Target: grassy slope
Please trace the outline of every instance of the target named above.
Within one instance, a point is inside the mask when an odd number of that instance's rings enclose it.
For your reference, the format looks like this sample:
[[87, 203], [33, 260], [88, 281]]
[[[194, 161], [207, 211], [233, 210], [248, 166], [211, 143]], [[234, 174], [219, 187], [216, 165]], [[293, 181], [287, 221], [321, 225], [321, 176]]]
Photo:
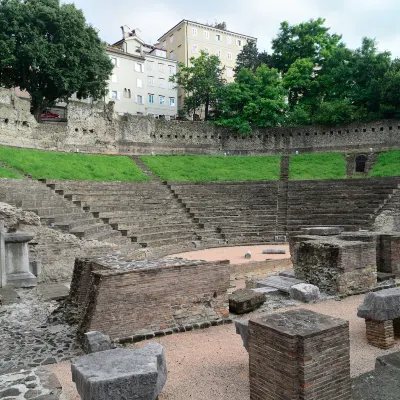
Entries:
[[0, 160], [9, 165], [37, 179], [42, 178], [55, 179], [109, 181], [144, 181], [149, 179], [131, 159], [127, 157], [62, 153], [10, 148], [0, 146]]
[[22, 176], [9, 169], [2, 166], [0, 166], [0, 178], [7, 178], [20, 179], [24, 178]]
[[325, 179], [339, 179], [346, 178], [346, 165], [344, 155], [341, 153], [318, 153], [314, 154], [291, 155], [290, 160], [290, 180]]
[[279, 179], [280, 171], [280, 156], [231, 156], [227, 157], [221, 156], [144, 156], [140, 158], [149, 168], [163, 180], [176, 181], [190, 181], [194, 182], [209, 181], [240, 181], [263, 180], [275, 180]]
[[373, 168], [369, 175], [371, 177], [399, 176], [400, 176], [400, 150], [394, 150], [383, 153], [379, 154], [376, 163]]

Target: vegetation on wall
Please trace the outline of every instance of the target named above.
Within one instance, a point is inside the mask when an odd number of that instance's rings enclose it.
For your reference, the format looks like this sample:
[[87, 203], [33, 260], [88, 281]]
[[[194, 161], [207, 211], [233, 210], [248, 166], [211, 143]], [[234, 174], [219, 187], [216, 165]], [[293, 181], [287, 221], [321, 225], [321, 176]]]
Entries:
[[58, 101], [66, 100], [76, 93], [78, 98], [86, 98], [90, 97], [95, 100], [103, 97], [107, 89], [107, 81], [112, 72], [113, 66], [110, 59], [105, 52], [105, 46], [99, 38], [97, 30], [93, 26], [88, 25], [81, 10], [76, 9], [73, 4], [60, 4], [60, 0], [0, 0], [0, 86], [11, 88], [17, 87], [28, 92], [32, 100], [32, 111], [38, 121], [43, 110]]
[[243, 181], [266, 180], [278, 180], [280, 176], [280, 156], [231, 156], [227, 157], [221, 156], [142, 156], [141, 159], [151, 170], [163, 180], [174, 181], [189, 181], [193, 182], [212, 181]]
[[[16, 169], [37, 179], [45, 178], [50, 179], [73, 180], [114, 181], [145, 181], [149, 179], [133, 161], [129, 157], [119, 156], [94, 155], [82, 154], [73, 154], [10, 148], [0, 146], [0, 160], [6, 164]], [[12, 178], [15, 176], [3, 176]]]

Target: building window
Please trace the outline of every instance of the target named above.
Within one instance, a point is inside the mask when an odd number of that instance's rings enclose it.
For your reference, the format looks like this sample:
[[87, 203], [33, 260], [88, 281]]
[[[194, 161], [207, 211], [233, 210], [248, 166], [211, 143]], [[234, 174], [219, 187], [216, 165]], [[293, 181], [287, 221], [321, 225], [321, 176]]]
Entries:
[[154, 104], [154, 94], [149, 94], [148, 97], [148, 103], [150, 104]]
[[128, 97], [130, 100], [131, 96], [131, 91], [132, 90], [128, 89]]
[[165, 103], [165, 96], [161, 96], [160, 94], [159, 99], [159, 103], [160, 105], [164, 105]]
[[227, 58], [228, 60], [232, 60], [233, 58], [233, 56], [231, 52], [228, 52], [227, 54]]
[[136, 95], [136, 103], [141, 104], [143, 104], [143, 96], [141, 95]]
[[137, 79], [137, 86], [138, 88], [142, 88], [143, 86], [143, 84], [142, 79]]
[[217, 41], [221, 41], [221, 35], [220, 34], [216, 34], [215, 36], [215, 40]]
[[192, 53], [197, 53], [198, 51], [198, 46], [197, 45], [193, 45], [192, 48]]
[[153, 87], [154, 85], [154, 77], [150, 76], [148, 78], [148, 85]]
[[193, 36], [197, 36], [197, 28], [192, 28], [192, 34]]
[[159, 78], [159, 88], [165, 89], [163, 88], [165, 88], [165, 79], [163, 78]]
[[169, 100], [169, 105], [174, 107], [175, 105], [175, 98], [174, 97], [170, 97]]
[[210, 49], [207, 47], [204, 48], [205, 53], [209, 54], [210, 53]]
[[141, 72], [142, 74], [143, 70], [143, 64], [139, 63], [135, 63], [135, 71], [137, 72]]
[[116, 74], [112, 74], [111, 80], [113, 83], [117, 83], [118, 82], [117, 75]]
[[164, 64], [160, 63], [159, 64], [159, 70], [160, 72], [164, 72]]
[[173, 88], [174, 90], [174, 82], [170, 81], [168, 83], [168, 89], [172, 90]]
[[120, 93], [117, 91], [110, 91], [110, 98], [114, 100], [119, 100], [120, 98]]
[[112, 56], [111, 61], [114, 66], [115, 67], [119, 67], [119, 59], [115, 57], [113, 57]]
[[174, 60], [174, 51], [171, 51], [170, 54], [170, 59], [173, 60]]
[[123, 97], [126, 98], [128, 98], [128, 91], [125, 87], [123, 94]]
[[174, 35], [171, 35], [170, 38], [170, 43], [172, 44], [174, 41]]
[[169, 74], [173, 74], [171, 75], [175, 74], [175, 66], [171, 65], [168, 66], [169, 70]]
[[227, 44], [232, 44], [232, 37], [228, 36], [227, 35], [226, 40]]
[[216, 50], [215, 55], [219, 57], [221, 57], [221, 51], [220, 50]]
[[154, 62], [148, 61], [147, 64], [147, 70], [152, 71], [154, 70]]
[[242, 46], [242, 40], [238, 39], [236, 41], [237, 46]]
[[231, 78], [232, 76], [233, 78], [233, 69], [231, 68], [227, 68], [227, 77]]
[[208, 39], [210, 38], [210, 34], [209, 31], [204, 31], [204, 35], [205, 39], [209, 40]]

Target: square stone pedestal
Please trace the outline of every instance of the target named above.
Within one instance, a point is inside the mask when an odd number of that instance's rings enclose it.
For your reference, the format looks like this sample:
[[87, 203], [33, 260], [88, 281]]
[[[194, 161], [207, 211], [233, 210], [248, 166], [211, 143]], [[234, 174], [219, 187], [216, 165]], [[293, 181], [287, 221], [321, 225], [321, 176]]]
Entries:
[[366, 334], [368, 343], [376, 347], [383, 349], [388, 349], [394, 346], [394, 329], [393, 320], [379, 321], [365, 319], [366, 327]]
[[351, 400], [349, 325], [347, 321], [330, 317], [307, 310], [300, 309], [265, 316], [249, 321], [249, 344], [250, 396], [251, 400]]

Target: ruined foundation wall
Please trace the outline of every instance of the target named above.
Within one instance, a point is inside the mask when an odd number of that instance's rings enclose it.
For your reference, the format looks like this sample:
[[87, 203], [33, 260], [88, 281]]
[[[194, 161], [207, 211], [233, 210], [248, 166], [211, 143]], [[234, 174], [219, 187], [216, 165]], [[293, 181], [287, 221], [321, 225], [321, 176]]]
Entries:
[[92, 274], [93, 278], [85, 307], [86, 311], [81, 326], [81, 331], [100, 331], [115, 339], [127, 338], [139, 333], [163, 331], [198, 324], [220, 320], [228, 315], [227, 290], [229, 286], [229, 262], [213, 262], [209, 263], [192, 264], [157, 268], [151, 268], [138, 271], [121, 272], [111, 271], [99, 271]]

